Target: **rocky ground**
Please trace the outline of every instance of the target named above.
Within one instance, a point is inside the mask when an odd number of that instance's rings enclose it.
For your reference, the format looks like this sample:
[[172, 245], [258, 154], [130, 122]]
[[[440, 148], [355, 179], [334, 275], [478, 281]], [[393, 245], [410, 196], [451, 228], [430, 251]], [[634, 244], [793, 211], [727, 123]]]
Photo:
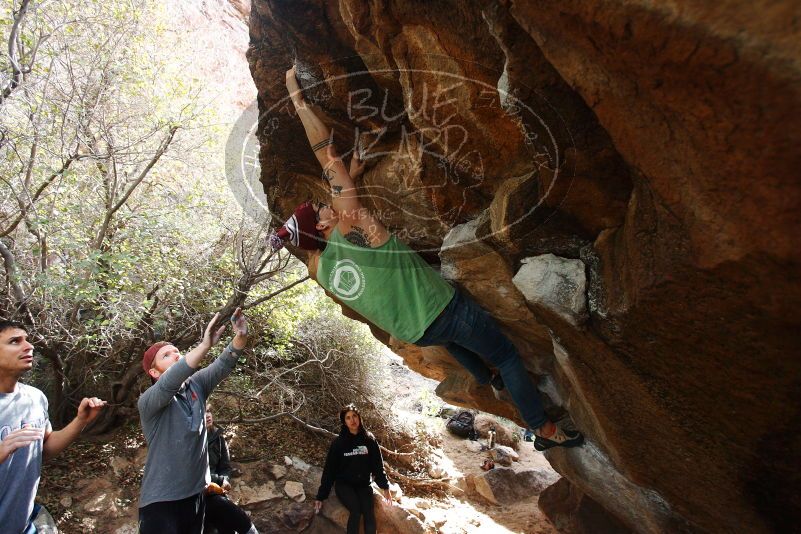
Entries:
[[[497, 468], [486, 473], [479, 467], [488, 454], [485, 437], [476, 441], [464, 440], [448, 433], [439, 414], [444, 405], [433, 393], [436, 383], [409, 371], [396, 356], [387, 354], [385, 372], [386, 409], [436, 445], [428, 462], [428, 472], [421, 478], [393, 483], [394, 505], [388, 508], [375, 498], [381, 533], [459, 533], [482, 532], [547, 533], [556, 531], [537, 507], [538, 494], [559, 478], [541, 454], [534, 451], [531, 443], [519, 442], [517, 426], [479, 414], [477, 426], [497, 425], [499, 440], [519, 448], [504, 450], [518, 461], [499, 459]], [[312, 502], [320, 480], [322, 460], [329, 440], [289, 423], [273, 422], [257, 426], [228, 426], [232, 452], [239, 475], [233, 479], [232, 495], [251, 515], [260, 531], [275, 533], [304, 532], [316, 533], [343, 532], [348, 514], [332, 494], [320, 515], [314, 516]], [[38, 499], [50, 510], [62, 533], [102, 533], [125, 534], [136, 532], [136, 503], [146, 450], [138, 425], [132, 424], [105, 438], [77, 443], [55, 462], [45, 467]]]

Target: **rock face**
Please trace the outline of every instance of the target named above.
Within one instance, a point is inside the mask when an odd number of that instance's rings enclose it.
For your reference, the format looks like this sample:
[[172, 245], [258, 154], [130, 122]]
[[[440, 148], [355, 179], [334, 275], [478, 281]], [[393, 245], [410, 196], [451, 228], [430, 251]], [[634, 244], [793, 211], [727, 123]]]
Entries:
[[[801, 136], [801, 45], [794, 2], [727, 2], [725, 10], [707, 2], [546, 2], [539, 0], [456, 1], [318, 0], [277, 1], [253, 0], [248, 57], [259, 94], [261, 177], [271, 210], [283, 219], [299, 201], [328, 195], [298, 120], [285, 107], [284, 72], [297, 57], [307, 98], [321, 109], [345, 158], [355, 146], [367, 152], [367, 171], [357, 184], [369, 210], [491, 312], [513, 340], [544, 393], [550, 416], [570, 415], [589, 442], [578, 450], [549, 452], [548, 459], [566, 479], [547, 506], [565, 527], [580, 530], [581, 521], [565, 521], [563, 513], [592, 514], [603, 508], [632, 530], [645, 532], [786, 530], [801, 521], [801, 393], [799, 247]], [[408, 347], [375, 328], [374, 333], [423, 374], [444, 382], [436, 392], [451, 402], [513, 417], [515, 410], [472, 382], [443, 350]], [[586, 288], [558, 285], [533, 299], [516, 285], [532, 266], [523, 259], [558, 257], [584, 274]]]
[[551, 254], [546, 254], [530, 258], [523, 258], [521, 266], [512, 281], [524, 296], [529, 304], [533, 306], [542, 306], [561, 317], [573, 326], [578, 326], [586, 320], [586, 289], [585, 266], [581, 260], [561, 258]]

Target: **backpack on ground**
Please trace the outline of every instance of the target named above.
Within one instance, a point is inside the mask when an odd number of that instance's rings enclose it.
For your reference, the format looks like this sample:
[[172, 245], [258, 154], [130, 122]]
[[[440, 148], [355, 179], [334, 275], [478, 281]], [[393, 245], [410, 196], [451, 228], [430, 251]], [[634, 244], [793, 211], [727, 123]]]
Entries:
[[446, 423], [446, 428], [455, 435], [465, 438], [471, 438], [476, 435], [474, 427], [474, 415], [468, 411], [460, 411], [460, 412], [450, 417]]

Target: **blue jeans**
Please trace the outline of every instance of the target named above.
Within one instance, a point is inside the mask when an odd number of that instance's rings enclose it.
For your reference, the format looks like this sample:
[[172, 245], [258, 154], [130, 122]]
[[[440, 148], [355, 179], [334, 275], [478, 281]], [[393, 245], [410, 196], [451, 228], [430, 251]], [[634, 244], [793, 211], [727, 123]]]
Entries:
[[509, 393], [517, 407], [521, 416], [530, 428], [537, 429], [548, 421], [539, 393], [532, 382], [515, 346], [500, 330], [493, 318], [472, 299], [457, 289], [454, 297], [442, 313], [427, 329], [421, 338], [415, 344], [420, 346], [442, 345], [467, 370], [473, 375], [479, 384], [489, 384], [492, 374], [487, 363], [497, 368]]

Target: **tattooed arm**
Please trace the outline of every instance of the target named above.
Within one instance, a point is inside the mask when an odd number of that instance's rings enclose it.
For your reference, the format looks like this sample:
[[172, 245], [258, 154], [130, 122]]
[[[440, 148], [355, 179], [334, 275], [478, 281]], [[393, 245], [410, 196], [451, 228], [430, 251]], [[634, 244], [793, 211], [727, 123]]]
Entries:
[[323, 169], [323, 176], [330, 186], [333, 209], [337, 212], [339, 220], [339, 229], [348, 241], [358, 246], [375, 247], [382, 245], [389, 239], [389, 233], [380, 221], [362, 207], [353, 178], [359, 176], [364, 170], [363, 163], [356, 154], [351, 160], [349, 171], [338, 155], [333, 144], [333, 133], [316, 114], [309, 104], [304, 101], [293, 67], [286, 74], [286, 85], [294, 106], [303, 125], [310, 145]]
[[354, 181], [337, 153], [333, 144], [333, 133], [317, 115], [304, 99], [295, 74], [295, 67], [286, 72], [286, 85], [293, 104], [304, 127], [310, 145], [323, 169], [323, 176], [328, 182], [331, 188], [333, 208], [339, 213], [341, 218], [349, 218], [358, 217], [358, 213], [362, 211]]

